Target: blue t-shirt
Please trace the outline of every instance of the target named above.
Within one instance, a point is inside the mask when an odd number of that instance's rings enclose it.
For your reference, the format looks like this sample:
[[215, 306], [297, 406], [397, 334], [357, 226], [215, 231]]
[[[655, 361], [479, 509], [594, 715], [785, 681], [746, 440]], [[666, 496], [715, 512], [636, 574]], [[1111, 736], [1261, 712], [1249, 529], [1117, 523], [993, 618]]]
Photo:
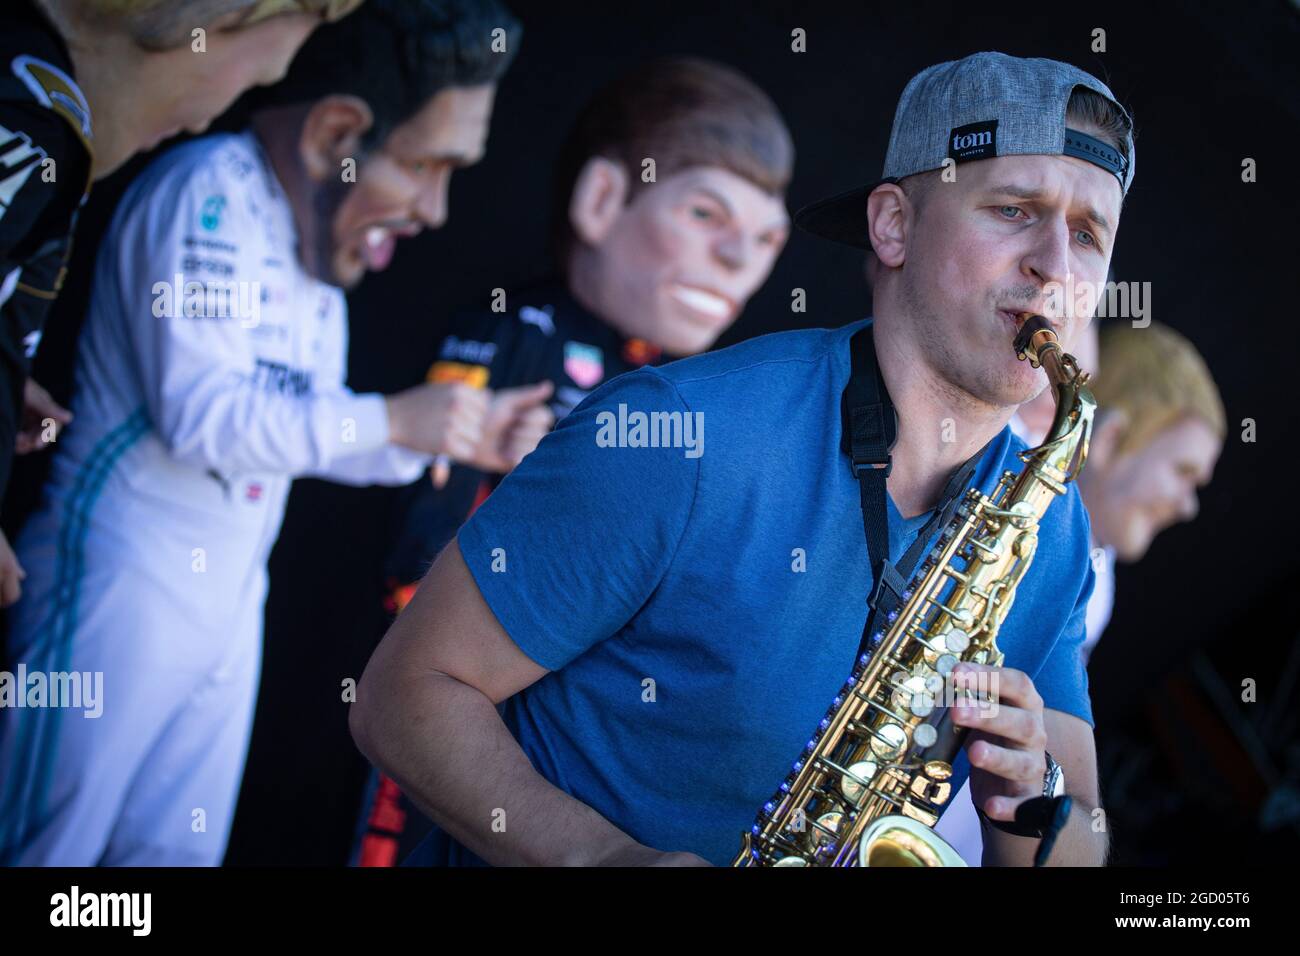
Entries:
[[[489, 608], [521, 650], [551, 673], [502, 705], [507, 725], [540, 774], [647, 846], [692, 852], [722, 866], [732, 861], [758, 810], [785, 777], [851, 670], [863, 629], [872, 579], [856, 482], [841, 447], [841, 395], [850, 374], [849, 339], [860, 322], [839, 329], [778, 332], [709, 354], [622, 375], [595, 391], [508, 476], [459, 533], [460, 550]], [[1076, 488], [1049, 507], [1040, 529], [1040, 546], [998, 638], [1007, 665], [1029, 673], [1047, 707], [1093, 722], [1080, 648], [1091, 585], [1088, 518]], [[1003, 470], [1022, 470], [1016, 454], [1026, 446], [1006, 428], [991, 442], [976, 470], [975, 483], [990, 494]], [[463, 865], [482, 861], [437, 829], [409, 862]], [[930, 515], [903, 520], [890, 499], [890, 556], [897, 562]], [[956, 765], [955, 793], [970, 770], [964, 752]]]

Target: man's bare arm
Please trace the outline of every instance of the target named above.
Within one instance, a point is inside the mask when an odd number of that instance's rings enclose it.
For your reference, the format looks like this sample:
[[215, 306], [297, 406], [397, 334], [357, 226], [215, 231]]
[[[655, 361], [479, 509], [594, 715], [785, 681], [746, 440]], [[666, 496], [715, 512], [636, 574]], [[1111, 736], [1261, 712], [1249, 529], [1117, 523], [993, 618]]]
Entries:
[[591, 808], [561, 791], [536, 772], [498, 715], [495, 705], [540, 679], [548, 672], [525, 655], [506, 633], [485, 602], [454, 540], [441, 554], [368, 663], [350, 712], [350, 729], [360, 750], [385, 773], [436, 823], [475, 854], [495, 865], [687, 864], [702, 861], [690, 854], [663, 854], [637, 843]]
[[[1073, 798], [1073, 808], [1068, 822], [1059, 835], [1048, 861], [1049, 866], [1100, 866], [1105, 864], [1108, 851], [1108, 833], [1095, 829], [1096, 810], [1100, 805], [1095, 742], [1092, 728], [1083, 720], [1060, 711], [1044, 709], [1043, 722], [1047, 737], [1047, 749], [1060, 764], [1064, 773], [1067, 793]], [[985, 846], [983, 861], [986, 866], [1030, 866], [1039, 845], [1039, 839], [1010, 835], [984, 824], [982, 829]]]

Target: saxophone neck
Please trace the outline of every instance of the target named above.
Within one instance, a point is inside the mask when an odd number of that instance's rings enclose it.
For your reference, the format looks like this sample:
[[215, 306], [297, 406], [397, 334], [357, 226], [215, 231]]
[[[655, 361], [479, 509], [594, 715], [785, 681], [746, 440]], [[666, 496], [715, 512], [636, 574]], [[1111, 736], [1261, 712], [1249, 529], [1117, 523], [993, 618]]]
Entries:
[[1076, 477], [1086, 460], [1096, 402], [1088, 386], [1091, 376], [1081, 369], [1073, 356], [1065, 353], [1050, 322], [1044, 316], [1027, 314], [1014, 343], [1017, 357], [1043, 369], [1056, 400], [1056, 411], [1052, 425], [1041, 445], [1027, 453], [1055, 466], [1061, 480], [1068, 481]]

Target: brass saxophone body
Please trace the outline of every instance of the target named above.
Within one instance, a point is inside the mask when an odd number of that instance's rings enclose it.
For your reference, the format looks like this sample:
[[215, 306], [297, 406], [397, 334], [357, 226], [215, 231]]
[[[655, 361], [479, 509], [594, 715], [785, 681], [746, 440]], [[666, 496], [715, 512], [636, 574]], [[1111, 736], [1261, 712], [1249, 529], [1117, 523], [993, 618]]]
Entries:
[[1087, 386], [1089, 377], [1062, 348], [1045, 318], [1027, 315], [1013, 346], [1019, 357], [1044, 368], [1056, 397], [1056, 415], [1045, 442], [1020, 454], [1024, 467], [1019, 474], [1006, 470], [991, 497], [971, 487], [905, 589], [902, 606], [881, 623], [785, 781], [745, 834], [733, 866], [963, 866], [963, 859], [933, 828], [952, 794], [952, 766], [966, 732], [952, 724], [946, 707], [939, 706], [948, 675], [961, 660], [999, 666], [1004, 658], [995, 640], [1036, 551], [1039, 521], [1051, 503], [1078, 474], [1086, 458], [1095, 402]]

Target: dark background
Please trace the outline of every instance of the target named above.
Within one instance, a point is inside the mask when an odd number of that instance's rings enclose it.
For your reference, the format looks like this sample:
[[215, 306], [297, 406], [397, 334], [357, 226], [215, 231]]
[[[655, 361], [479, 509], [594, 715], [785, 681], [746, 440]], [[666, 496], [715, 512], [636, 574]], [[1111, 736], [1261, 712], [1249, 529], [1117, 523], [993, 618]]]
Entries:
[[[421, 381], [448, 316], [544, 271], [550, 164], [582, 102], [606, 81], [647, 55], [687, 53], [715, 58], [745, 71], [775, 99], [791, 128], [798, 151], [790, 209], [878, 176], [898, 95], [910, 76], [930, 64], [986, 49], [1067, 60], [1103, 78], [1136, 115], [1138, 164], [1114, 255], [1115, 279], [1152, 283], [1152, 316], [1186, 334], [1204, 354], [1221, 388], [1229, 422], [1228, 441], [1196, 522], [1163, 533], [1141, 565], [1119, 568], [1114, 618], [1090, 664], [1103, 790], [1117, 863], [1281, 861], [1300, 849], [1299, 643], [1293, 607], [1295, 574], [1291, 455], [1297, 416], [1289, 400], [1298, 340], [1294, 307], [1295, 153], [1300, 106], [1300, 13], [1284, 0], [1251, 0], [1207, 7], [1120, 3], [994, 7], [989, 4], [624, 3], [603, 8], [550, 0], [510, 4], [525, 24], [521, 53], [499, 89], [487, 157], [453, 180], [449, 224], [400, 246], [394, 265], [352, 295], [350, 383], [355, 390], [392, 391]], [[349, 740], [340, 683], [358, 677], [382, 630], [379, 568], [395, 517], [392, 491], [297, 482], [273, 555], [262, 688], [249, 761], [227, 863], [341, 863], [347, 859], [366, 765]], [[842, 325], [870, 312], [860, 253], [796, 233], [766, 284], [720, 346], [784, 327]], [[66, 398], [68, 357], [85, 294], [74, 279], [52, 319], [37, 376]], [[78, 262], [88, 262], [105, 219], [137, 163], [98, 188], [78, 239]], [[39, 466], [29, 462], [5, 509], [7, 524], [32, 494]], [[790, 312], [790, 289], [807, 290], [807, 313]], [[1241, 703], [1241, 681], [1257, 680], [1258, 703]], [[1258, 161], [1258, 183], [1240, 180], [1244, 157]], [[807, 53], [792, 53], [790, 31], [807, 30]], [[1090, 52], [1094, 27], [1106, 30], [1106, 53]], [[1245, 417], [1257, 422], [1257, 442], [1240, 440]]]

